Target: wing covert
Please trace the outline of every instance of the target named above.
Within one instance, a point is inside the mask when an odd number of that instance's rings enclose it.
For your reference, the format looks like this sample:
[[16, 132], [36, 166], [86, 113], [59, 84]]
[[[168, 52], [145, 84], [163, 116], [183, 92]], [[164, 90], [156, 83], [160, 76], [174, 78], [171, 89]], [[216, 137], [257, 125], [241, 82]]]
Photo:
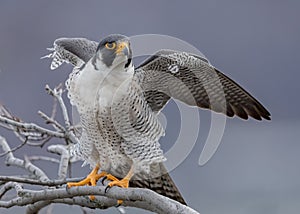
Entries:
[[98, 43], [94, 41], [91, 41], [85, 38], [59, 38], [54, 41], [53, 48], [48, 48], [49, 51], [53, 51], [53, 52], [41, 58], [52, 58], [51, 67], [50, 65], [51, 70], [53, 70], [57, 68], [62, 64], [65, 62], [70, 63], [75, 66], [79, 67], [84, 64], [96, 53], [96, 48], [97, 50]]
[[270, 113], [251, 95], [234, 81], [209, 64], [205, 58], [184, 52], [180, 52], [169, 50], [163, 50], [158, 52], [136, 68], [135, 75], [136, 79], [144, 90], [146, 99], [153, 111], [158, 112], [161, 110], [171, 97], [179, 100], [189, 105], [204, 108], [223, 113], [230, 117], [236, 115], [241, 118], [246, 119], [250, 116], [258, 120], [265, 119], [270, 120]]

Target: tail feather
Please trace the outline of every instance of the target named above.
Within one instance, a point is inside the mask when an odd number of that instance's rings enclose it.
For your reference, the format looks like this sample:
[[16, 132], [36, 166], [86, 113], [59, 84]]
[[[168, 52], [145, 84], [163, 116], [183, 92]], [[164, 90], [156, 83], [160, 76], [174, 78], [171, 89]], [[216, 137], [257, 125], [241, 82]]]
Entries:
[[164, 196], [168, 197], [181, 203], [185, 205], [186, 205], [186, 203], [183, 198], [179, 191], [163, 164], [164, 163], [155, 163], [151, 165], [150, 170], [150, 174], [140, 174], [130, 181], [130, 187], [146, 188], [150, 189]]

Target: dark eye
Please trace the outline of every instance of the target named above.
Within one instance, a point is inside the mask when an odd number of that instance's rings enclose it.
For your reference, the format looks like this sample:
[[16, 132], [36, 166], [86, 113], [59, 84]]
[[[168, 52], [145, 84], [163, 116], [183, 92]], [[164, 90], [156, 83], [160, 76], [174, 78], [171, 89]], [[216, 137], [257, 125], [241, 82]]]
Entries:
[[110, 42], [112, 43], [107, 43], [105, 44], [105, 48], [109, 49], [110, 50], [115, 48], [116, 47], [116, 43], [114, 42]]

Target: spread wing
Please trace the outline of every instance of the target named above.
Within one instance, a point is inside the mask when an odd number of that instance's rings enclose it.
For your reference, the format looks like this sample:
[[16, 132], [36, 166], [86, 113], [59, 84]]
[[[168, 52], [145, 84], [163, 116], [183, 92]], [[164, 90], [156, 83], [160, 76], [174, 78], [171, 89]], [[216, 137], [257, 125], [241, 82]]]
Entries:
[[189, 105], [204, 108], [223, 113], [230, 117], [236, 115], [246, 120], [250, 116], [258, 120], [265, 119], [270, 120], [270, 114], [262, 104], [235, 82], [209, 64], [207, 60], [199, 56], [183, 52], [179, 52], [170, 50], [161, 50], [152, 56], [135, 69], [135, 79], [144, 90], [146, 99], [153, 111], [158, 112], [161, 110], [171, 97], [179, 100]]
[[[149, 105], [154, 112], [159, 112], [165, 105], [171, 97], [175, 98], [188, 104], [194, 106], [211, 109], [217, 112], [221, 112], [231, 117], [236, 115], [246, 120], [250, 116], [261, 121], [261, 118], [270, 119], [270, 113], [251, 95], [235, 82], [209, 64], [207, 60], [199, 56], [183, 52], [179, 52], [168, 50], [162, 50], [152, 56], [136, 68], [135, 77], [144, 90], [146, 99]], [[90, 59], [96, 51], [98, 43], [84, 38], [60, 38], [54, 41], [54, 47], [49, 49], [52, 52], [44, 58], [52, 58], [51, 69], [55, 69], [65, 62], [70, 63], [77, 67], [79, 67]]]
[[53, 48], [48, 48], [49, 51], [53, 51], [53, 52], [41, 58], [52, 58], [51, 67], [50, 65], [51, 70], [53, 70], [59, 67], [63, 62], [70, 63], [77, 67], [79, 67], [86, 63], [96, 52], [96, 51], [98, 44], [97, 42], [88, 40], [89, 39], [81, 38], [59, 38], [54, 41]]

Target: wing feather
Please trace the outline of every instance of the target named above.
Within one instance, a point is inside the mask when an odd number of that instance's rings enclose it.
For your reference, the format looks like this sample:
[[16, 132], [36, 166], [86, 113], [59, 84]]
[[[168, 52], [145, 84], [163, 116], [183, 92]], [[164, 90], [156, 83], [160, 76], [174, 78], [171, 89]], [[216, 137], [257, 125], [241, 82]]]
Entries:
[[54, 41], [53, 48], [48, 48], [49, 51], [54, 51], [49, 54], [41, 58], [52, 58], [52, 61], [50, 66], [51, 70], [53, 70], [57, 68], [65, 62], [70, 63], [76, 67], [79, 67], [86, 63], [96, 52], [96, 51], [98, 44], [97, 42], [88, 40], [89, 39], [81, 38], [59, 38]]
[[234, 81], [209, 64], [207, 60], [198, 56], [188, 53], [169, 50], [163, 50], [158, 52], [136, 68], [135, 75], [135, 79], [141, 86], [145, 92], [146, 100], [153, 111], [158, 112], [161, 110], [171, 97], [179, 100], [189, 105], [204, 108], [223, 113], [230, 117], [236, 115], [243, 119], [248, 119], [248, 116], [258, 120], [265, 119], [270, 120], [270, 114], [262, 104]]

